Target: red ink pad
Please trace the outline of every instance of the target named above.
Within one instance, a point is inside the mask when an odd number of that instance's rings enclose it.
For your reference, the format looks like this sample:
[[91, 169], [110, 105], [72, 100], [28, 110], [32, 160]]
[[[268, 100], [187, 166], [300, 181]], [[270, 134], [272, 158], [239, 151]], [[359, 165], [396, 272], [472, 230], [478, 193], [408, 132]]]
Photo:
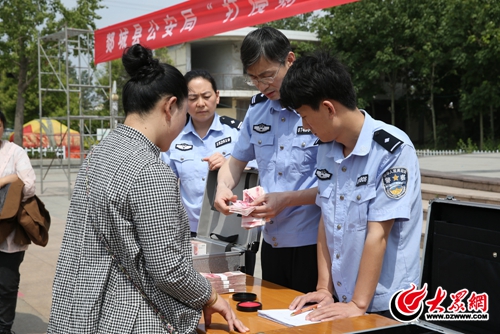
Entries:
[[252, 301], [244, 301], [237, 304], [237, 309], [238, 311], [247, 312], [254, 312], [262, 309], [262, 305], [260, 302]]
[[244, 292], [246, 293], [235, 293], [232, 295], [232, 299], [235, 301], [254, 301], [257, 299], [257, 295], [254, 293], [248, 293]]

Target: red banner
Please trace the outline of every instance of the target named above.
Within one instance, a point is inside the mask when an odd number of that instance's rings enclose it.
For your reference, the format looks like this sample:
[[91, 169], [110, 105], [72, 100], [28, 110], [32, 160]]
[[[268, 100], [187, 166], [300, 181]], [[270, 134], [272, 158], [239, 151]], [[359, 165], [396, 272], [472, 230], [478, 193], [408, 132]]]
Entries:
[[220, 33], [264, 23], [316, 10], [353, 2], [358, 0], [219, 0], [192, 0], [120, 23], [100, 29], [95, 31], [95, 64], [120, 58], [125, 48], [138, 43], [152, 49], [173, 45], [214, 35]]

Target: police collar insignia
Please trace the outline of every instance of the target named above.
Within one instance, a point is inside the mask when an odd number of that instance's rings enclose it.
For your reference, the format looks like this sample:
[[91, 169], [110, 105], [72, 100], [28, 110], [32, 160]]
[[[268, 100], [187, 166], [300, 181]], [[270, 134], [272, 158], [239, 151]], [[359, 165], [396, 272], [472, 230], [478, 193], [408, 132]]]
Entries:
[[215, 147], [217, 148], [226, 144], [231, 143], [232, 139], [231, 137], [228, 137], [224, 138], [220, 140], [215, 143]]
[[179, 143], [181, 144], [177, 144], [176, 143], [175, 148], [182, 151], [186, 151], [191, 150], [193, 149], [193, 145], [191, 145], [184, 143]]
[[356, 183], [356, 187], [364, 185], [367, 185], [368, 183], [368, 174], [364, 174], [366, 175], [362, 175], [358, 177]]
[[317, 179], [323, 180], [327, 180], [331, 179], [332, 175], [333, 174], [329, 173], [326, 169], [317, 169], [315, 174], [319, 178]]
[[314, 143], [314, 145], [320, 145], [325, 143], [323, 142], [318, 138]]
[[253, 130], [259, 133], [265, 133], [270, 131], [271, 129], [271, 125], [267, 125], [263, 123], [256, 125], [253, 126]]
[[311, 131], [311, 129], [304, 129], [303, 126], [298, 126], [297, 129], [297, 135], [302, 135], [309, 134], [313, 133]]
[[406, 194], [408, 179], [408, 172], [406, 168], [391, 168], [386, 171], [383, 175], [382, 179], [384, 190], [386, 194], [389, 198], [398, 199], [402, 198]]

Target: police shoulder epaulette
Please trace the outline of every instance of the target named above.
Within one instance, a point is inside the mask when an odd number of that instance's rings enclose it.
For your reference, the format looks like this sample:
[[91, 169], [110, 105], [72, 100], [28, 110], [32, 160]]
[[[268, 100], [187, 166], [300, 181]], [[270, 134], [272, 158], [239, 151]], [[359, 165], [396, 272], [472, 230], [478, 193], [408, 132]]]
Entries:
[[261, 102], [268, 100], [267, 96], [261, 93], [254, 95], [251, 99], [251, 103], [250, 103], [252, 106]]
[[394, 153], [397, 148], [403, 144], [403, 142], [383, 129], [381, 129], [374, 132], [373, 139], [376, 142], [392, 154], [393, 153]]
[[221, 123], [229, 126], [233, 128], [240, 129], [242, 122], [236, 119], [226, 116], [220, 116], [219, 119]]

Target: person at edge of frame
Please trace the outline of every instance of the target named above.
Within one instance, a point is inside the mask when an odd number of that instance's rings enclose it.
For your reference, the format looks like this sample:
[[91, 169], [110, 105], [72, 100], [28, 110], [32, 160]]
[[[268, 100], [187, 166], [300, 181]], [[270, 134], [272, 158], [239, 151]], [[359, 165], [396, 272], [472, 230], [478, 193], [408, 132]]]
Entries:
[[[418, 159], [414, 146], [408, 136], [396, 127], [374, 119], [365, 111], [357, 108], [355, 91], [348, 71], [344, 65], [328, 53], [323, 51], [298, 59], [288, 72], [282, 84], [280, 93], [283, 105], [294, 109], [301, 116], [305, 128], [310, 129], [320, 140], [317, 159], [318, 194], [315, 201], [322, 211], [318, 235], [318, 281], [316, 291], [295, 298], [289, 306], [291, 310], [299, 309], [307, 303], [315, 302], [320, 304], [318, 308], [305, 317], [310, 320], [323, 321], [362, 315], [366, 313], [378, 313], [391, 318], [390, 299], [398, 290], [410, 288], [412, 283], [418, 286], [420, 274], [419, 254], [422, 225], [421, 179]], [[340, 301], [334, 302], [334, 296]]]
[[185, 78], [177, 68], [153, 58], [152, 51], [138, 43], [124, 50], [122, 62], [130, 77], [123, 89], [123, 105], [126, 116], [124, 121], [89, 152], [79, 171], [72, 196], [65, 230], [54, 279], [48, 334], [104, 333], [196, 333], [202, 313], [206, 326], [210, 326], [213, 313], [219, 313], [227, 321], [229, 330], [248, 331], [235, 314], [226, 300], [219, 296], [208, 280], [193, 268], [188, 218], [181, 201], [177, 179], [171, 168], [160, 160], [160, 152], [168, 149], [186, 123], [187, 98], [188, 92]]
[[[28, 244], [21, 245], [15, 242], [16, 231], [12, 231], [6, 238], [0, 241], [0, 334], [10, 334], [14, 321], [20, 281], [20, 273], [19, 269], [28, 248]], [[24, 182], [23, 193], [23, 202], [35, 195], [36, 191], [36, 175], [29, 158], [27, 154], [22, 147], [5, 139], [2, 139], [6, 123], [6, 118], [2, 111], [0, 111], [0, 189], [15, 181], [18, 177]], [[6, 226], [0, 226], [0, 232], [4, 228], [8, 228], [7, 224]]]
[[281, 82], [296, 59], [289, 41], [283, 33], [276, 29], [267, 26], [252, 31], [244, 38], [241, 48], [241, 59], [248, 84], [257, 87], [261, 93], [253, 96], [242, 126], [240, 137], [234, 148], [231, 156], [219, 170], [215, 206], [222, 213], [229, 214], [229, 204], [237, 198], [231, 191], [238, 183], [242, 172], [248, 161], [256, 159], [259, 172], [260, 184], [266, 193], [253, 203], [256, 207], [251, 216], [265, 218], [267, 222], [264, 227], [261, 254], [262, 279], [302, 292], [315, 291], [317, 279], [317, 263], [316, 244], [320, 210], [314, 203], [318, 178], [314, 175], [318, 147], [316, 143], [317, 139], [309, 130], [304, 128], [300, 116], [281, 107], [279, 100]]
[[218, 170], [230, 155], [239, 135], [241, 121], [225, 116], [219, 116], [216, 111], [220, 98], [216, 83], [211, 74], [205, 70], [191, 70], [184, 75], [188, 86], [188, 121], [181, 133], [173, 141], [169, 150], [161, 154], [161, 159], [170, 166], [179, 179], [181, 197], [189, 218], [191, 236], [196, 237], [203, 199], [207, 181], [207, 173], [214, 170]]

